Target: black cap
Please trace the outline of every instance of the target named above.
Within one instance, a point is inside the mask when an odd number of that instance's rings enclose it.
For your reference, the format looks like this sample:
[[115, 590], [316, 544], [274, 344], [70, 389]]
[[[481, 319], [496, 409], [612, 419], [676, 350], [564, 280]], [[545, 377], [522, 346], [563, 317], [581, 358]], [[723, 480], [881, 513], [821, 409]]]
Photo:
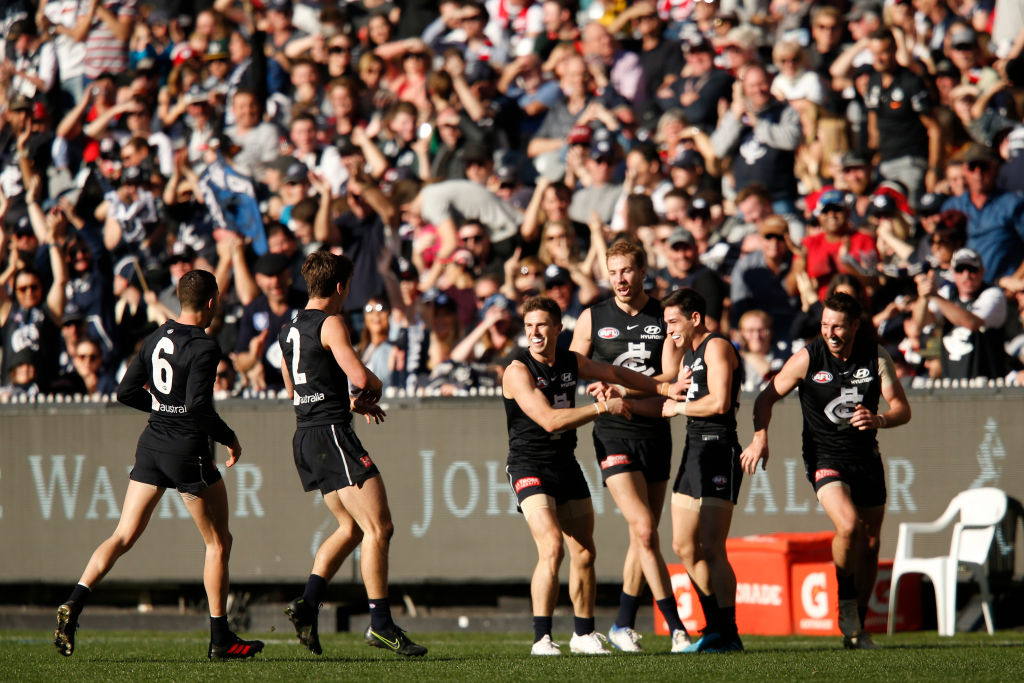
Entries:
[[268, 276], [274, 276], [284, 271], [289, 268], [290, 264], [288, 257], [282, 254], [267, 253], [259, 258], [255, 263], [253, 269], [255, 273]]
[[61, 321], [61, 326], [65, 326], [83, 323], [85, 322], [86, 317], [83, 311], [77, 307], [69, 307], [66, 308]]
[[29, 347], [16, 352], [8, 356], [5, 363], [8, 370], [9, 371], [21, 365], [28, 364], [35, 364], [37, 353]]
[[184, 243], [179, 241], [174, 243], [171, 248], [167, 261], [168, 265], [176, 263], [189, 262], [193, 262], [196, 257], [195, 251], [189, 246]]
[[288, 166], [284, 174], [284, 183], [307, 183], [309, 171], [306, 165], [298, 160]]
[[494, 71], [487, 62], [479, 60], [471, 60], [466, 65], [464, 75], [467, 84], [472, 85], [484, 81], [488, 81], [494, 79]]
[[947, 199], [946, 195], [939, 193], [925, 193], [922, 197], [919, 204], [918, 214], [921, 216], [937, 215], [942, 211], [942, 206]]
[[499, 185], [503, 187], [518, 185], [518, 172], [514, 165], [502, 165], [495, 170], [495, 175], [499, 181]]
[[610, 139], [602, 139], [594, 141], [591, 145], [589, 155], [591, 159], [613, 158], [615, 149], [614, 144]]
[[484, 164], [493, 160], [491, 149], [485, 143], [479, 142], [469, 142], [463, 148], [463, 158], [466, 163], [475, 163]]
[[137, 186], [146, 184], [148, 179], [141, 168], [137, 166], [131, 166], [124, 168], [121, 174], [120, 181], [122, 185], [132, 185]]
[[120, 161], [120, 146], [114, 138], [110, 137], [106, 137], [99, 141], [99, 157], [102, 159]]
[[889, 194], [875, 194], [871, 199], [867, 213], [872, 216], [881, 216], [890, 217], [899, 213], [899, 209], [894, 199]]
[[697, 35], [686, 40], [683, 44], [683, 49], [685, 53], [705, 52], [713, 54], [715, 51], [714, 46], [702, 35]]
[[683, 148], [669, 164], [675, 168], [704, 168], [704, 160], [701, 154], [695, 150]]
[[710, 219], [711, 215], [710, 204], [702, 197], [698, 197], [693, 199], [687, 214], [689, 218], [699, 218]]
[[397, 275], [400, 280], [409, 281], [417, 281], [419, 277], [418, 271], [413, 263], [407, 259], [400, 257], [395, 260], [395, 270]]
[[361, 149], [352, 142], [350, 138], [347, 137], [337, 140], [336, 145], [340, 157], [356, 155], [361, 153]]
[[870, 166], [870, 161], [861, 154], [855, 151], [848, 151], [842, 155], [841, 164], [843, 169]]
[[30, 217], [26, 214], [22, 214], [17, 220], [14, 230], [15, 237], [35, 236], [35, 233], [31, 225]]
[[545, 287], [549, 287], [566, 284], [570, 284], [572, 281], [570, 272], [566, 269], [561, 267], [556, 264], [550, 264], [545, 269], [543, 279]]
[[8, 31], [7, 37], [7, 41], [13, 41], [17, 38], [24, 35], [33, 36], [38, 36], [38, 31], [35, 22], [30, 19], [21, 19], [12, 23]]

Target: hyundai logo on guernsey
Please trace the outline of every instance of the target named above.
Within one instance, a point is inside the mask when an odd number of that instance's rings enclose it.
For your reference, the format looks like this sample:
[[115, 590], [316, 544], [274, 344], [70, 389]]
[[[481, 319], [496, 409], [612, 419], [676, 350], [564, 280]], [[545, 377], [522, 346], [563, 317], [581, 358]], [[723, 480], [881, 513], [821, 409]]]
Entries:
[[815, 383], [824, 384], [830, 383], [833, 379], [833, 375], [826, 371], [819, 371], [811, 378]]
[[644, 328], [644, 333], [648, 335], [657, 335], [661, 333], [661, 328], [656, 325], [649, 325]]
[[611, 327], [602, 327], [598, 332], [598, 336], [603, 339], [613, 339], [619, 336], [620, 332], [617, 328]]
[[564, 373], [561, 377], [562, 382], [563, 386], [573, 384], [575, 384], [572, 373]]
[[869, 368], [859, 368], [854, 372], [853, 377], [854, 378], [851, 382], [851, 384], [860, 384], [872, 381], [871, 380]]

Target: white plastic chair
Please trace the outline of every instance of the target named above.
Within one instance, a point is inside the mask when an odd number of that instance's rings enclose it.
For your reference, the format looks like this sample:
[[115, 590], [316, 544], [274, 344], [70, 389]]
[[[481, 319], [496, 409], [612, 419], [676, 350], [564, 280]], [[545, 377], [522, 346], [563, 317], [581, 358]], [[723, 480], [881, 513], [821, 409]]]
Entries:
[[[929, 577], [934, 587], [939, 636], [953, 636], [956, 628], [956, 601], [958, 569], [961, 565], [970, 570], [981, 589], [982, 609], [988, 632], [992, 636], [994, 629], [991, 611], [991, 596], [988, 583], [986, 564], [996, 527], [1007, 513], [1007, 494], [998, 488], [986, 487], [964, 491], [956, 495], [940, 518], [930, 523], [900, 523], [890, 587], [888, 623], [888, 635], [894, 631], [898, 581], [905, 574], [920, 573]], [[949, 555], [938, 557], [915, 557], [913, 553], [913, 536], [923, 533], [936, 533], [942, 531], [958, 516], [960, 520], [954, 523]]]

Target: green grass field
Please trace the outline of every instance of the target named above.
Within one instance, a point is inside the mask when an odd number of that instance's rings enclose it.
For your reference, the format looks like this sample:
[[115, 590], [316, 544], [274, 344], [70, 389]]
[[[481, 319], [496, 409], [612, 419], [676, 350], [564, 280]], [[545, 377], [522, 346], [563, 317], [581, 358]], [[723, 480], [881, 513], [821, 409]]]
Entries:
[[[266, 650], [253, 661], [211, 663], [205, 660], [207, 641], [205, 633], [93, 632], [82, 630], [73, 657], [65, 659], [54, 650], [48, 633], [17, 631], [0, 632], [0, 681], [75, 681], [318, 680], [370, 680], [374, 681], [455, 680], [483, 681], [618, 680], [773, 680], [786, 679], [867, 680], [1018, 681], [1024, 679], [1024, 633], [1008, 631], [994, 635], [964, 634], [941, 640], [933, 632], [900, 634], [892, 638], [876, 637], [883, 651], [843, 651], [838, 638], [777, 637], [745, 637], [747, 652], [727, 655], [669, 655], [667, 638], [646, 636], [644, 654], [597, 657], [565, 655], [555, 658], [529, 657], [529, 634], [426, 634], [415, 639], [431, 648], [423, 659], [407, 659], [365, 646], [357, 634], [325, 635], [322, 639], [325, 655], [316, 658], [281, 631], [265, 635]], [[568, 651], [567, 638], [562, 637], [563, 650]]]

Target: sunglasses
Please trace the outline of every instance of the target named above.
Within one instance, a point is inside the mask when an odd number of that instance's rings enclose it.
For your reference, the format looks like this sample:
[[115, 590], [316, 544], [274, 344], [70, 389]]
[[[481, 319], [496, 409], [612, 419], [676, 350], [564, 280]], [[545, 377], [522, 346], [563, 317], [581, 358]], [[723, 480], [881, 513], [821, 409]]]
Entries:
[[821, 214], [824, 215], [832, 213], [845, 213], [846, 210], [845, 207], [838, 205], [832, 205], [821, 208]]
[[967, 272], [973, 274], [977, 274], [981, 270], [973, 266], [966, 265], [962, 265], [954, 268], [954, 272], [959, 273]]
[[77, 354], [76, 357], [79, 360], [96, 360], [100, 359], [100, 354]]
[[479, 243], [484, 241], [484, 236], [480, 234], [473, 234], [460, 237], [460, 242], [469, 244], [470, 243]]
[[351, 48], [347, 47], [336, 46], [332, 46], [328, 48], [328, 54], [334, 55], [335, 54], [343, 54], [349, 52], [351, 52]]
[[364, 307], [364, 313], [379, 312], [384, 312], [388, 310], [387, 306], [378, 302], [377, 304], [366, 304]]
[[16, 290], [18, 293], [30, 291], [41, 291], [41, 285], [37, 284], [32, 284], [30, 285], [25, 285], [17, 287]]
[[769, 234], [763, 235], [763, 239], [782, 241], [784, 241], [784, 236], [780, 234], [776, 234], [772, 233], [773, 234]]
[[985, 171], [989, 170], [990, 166], [987, 162], [979, 161], [973, 161], [967, 164], [967, 169], [972, 172]]

